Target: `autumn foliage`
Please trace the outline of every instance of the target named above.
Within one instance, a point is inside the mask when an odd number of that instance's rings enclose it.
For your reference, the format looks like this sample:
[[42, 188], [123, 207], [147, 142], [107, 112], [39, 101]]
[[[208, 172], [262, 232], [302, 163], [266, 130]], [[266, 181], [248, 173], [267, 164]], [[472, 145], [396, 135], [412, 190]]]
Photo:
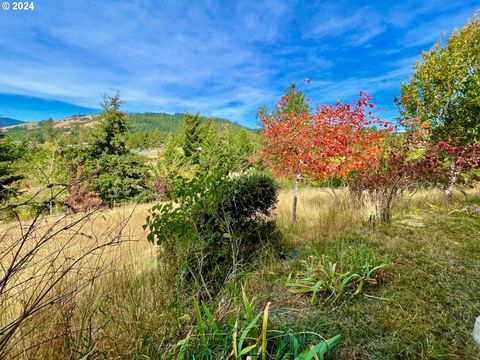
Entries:
[[74, 213], [87, 210], [92, 210], [104, 206], [103, 202], [97, 193], [90, 190], [85, 186], [78, 184], [65, 196], [64, 203], [69, 212]]
[[480, 179], [480, 174], [478, 170], [480, 167], [480, 143], [473, 143], [464, 145], [454, 144], [444, 141], [431, 144], [422, 159], [418, 163], [415, 168], [417, 179], [424, 183], [438, 187], [444, 191], [444, 204], [448, 206], [454, 187], [459, 185], [464, 186], [470, 186]]
[[269, 115], [262, 111], [259, 115], [262, 126], [261, 133], [266, 141], [262, 153], [263, 157], [272, 167], [277, 175], [290, 177], [299, 174], [314, 179], [319, 179], [328, 176], [344, 177], [354, 170], [362, 168], [371, 160], [375, 159], [386, 134], [392, 130], [390, 123], [379, 119], [373, 115], [374, 105], [370, 103], [371, 97], [362, 91], [359, 99], [351, 104], [345, 104], [338, 102], [334, 105], [325, 105], [317, 106], [314, 112], [290, 113], [285, 113], [283, 109], [288, 101], [287, 97], [283, 96], [277, 105], [275, 111]]
[[[384, 142], [382, 151], [377, 153], [376, 157], [370, 160], [366, 166], [351, 173], [348, 179], [348, 186], [355, 199], [361, 200], [366, 197], [375, 208], [375, 213], [370, 216], [371, 221], [379, 220], [386, 222], [391, 221], [393, 207], [396, 200], [403, 192], [417, 183], [420, 178], [431, 171], [436, 171], [436, 165], [429, 169], [425, 166], [425, 156], [424, 152], [426, 148], [425, 135], [427, 130], [420, 127], [408, 131], [404, 134], [393, 134]], [[438, 158], [432, 156], [432, 164]]]
[[480, 144], [476, 143], [465, 145], [454, 144], [444, 141], [434, 141], [432, 135], [432, 129], [427, 122], [422, 122], [417, 118], [405, 119], [397, 125], [396, 133], [385, 142], [383, 150], [365, 167], [352, 173], [348, 180], [349, 189], [358, 198], [368, 195], [377, 208], [376, 215], [383, 221], [390, 221], [392, 217], [392, 212], [395, 201], [405, 190], [416, 188], [420, 186], [433, 186], [444, 190], [444, 199], [446, 206], [454, 186], [469, 184], [478, 179], [478, 175], [475, 171], [480, 167]]

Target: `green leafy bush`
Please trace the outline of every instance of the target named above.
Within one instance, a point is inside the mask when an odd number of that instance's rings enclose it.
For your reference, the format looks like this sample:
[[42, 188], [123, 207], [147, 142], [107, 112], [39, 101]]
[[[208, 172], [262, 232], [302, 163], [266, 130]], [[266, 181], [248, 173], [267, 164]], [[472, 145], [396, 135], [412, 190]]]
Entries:
[[277, 199], [277, 187], [272, 178], [258, 174], [248, 174], [228, 178], [216, 173], [203, 178], [191, 180], [177, 177], [171, 181], [175, 190], [172, 194], [173, 202], [154, 206], [145, 226], [150, 228], [148, 240], [162, 246], [160, 250], [161, 264], [172, 269], [178, 269], [183, 280], [192, 280], [204, 289], [206, 294], [210, 297], [210, 290], [224, 284], [225, 280], [234, 276], [240, 267], [266, 240], [261, 231], [268, 223], [267, 218]]

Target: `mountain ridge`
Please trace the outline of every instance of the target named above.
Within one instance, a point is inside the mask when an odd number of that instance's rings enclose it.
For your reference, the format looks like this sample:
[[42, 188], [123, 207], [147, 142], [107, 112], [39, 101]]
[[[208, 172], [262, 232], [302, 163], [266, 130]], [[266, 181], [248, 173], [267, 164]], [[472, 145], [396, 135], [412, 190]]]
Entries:
[[24, 123], [23, 121], [7, 117], [1, 117], [0, 115], [0, 128], [3, 128], [13, 126], [18, 126], [23, 124]]
[[[157, 129], [168, 132], [177, 130], [183, 120], [185, 113], [176, 113], [172, 114], [160, 112], [133, 112], [127, 113], [129, 121], [133, 128], [139, 130], [150, 130]], [[66, 130], [74, 126], [78, 126], [93, 127], [99, 123], [98, 118], [100, 114], [86, 115], [81, 114], [79, 115], [74, 115], [53, 121], [53, 127]], [[38, 129], [44, 121], [39, 121], [25, 122], [13, 119], [5, 118], [14, 121], [14, 123], [5, 123], [5, 125], [1, 125], [2, 118], [0, 118], [0, 126], [3, 130], [7, 130], [19, 127], [27, 129]], [[221, 123], [229, 124], [248, 129], [234, 121], [228, 119], [213, 117], [200, 116], [206, 120], [209, 119]]]

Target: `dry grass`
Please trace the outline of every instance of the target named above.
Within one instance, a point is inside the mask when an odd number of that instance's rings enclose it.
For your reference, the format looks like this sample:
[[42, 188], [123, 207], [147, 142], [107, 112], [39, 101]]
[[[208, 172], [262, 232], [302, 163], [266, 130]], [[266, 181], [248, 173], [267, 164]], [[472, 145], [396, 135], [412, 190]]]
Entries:
[[0, 225], [0, 256], [2, 267], [0, 275], [0, 321], [2, 353], [17, 354], [22, 349], [34, 349], [31, 353], [44, 356], [44, 351], [52, 351], [51, 342], [37, 347], [45, 340], [58, 337], [64, 339], [77, 331], [71, 324], [65, 325], [65, 321], [72, 318], [77, 309], [74, 304], [84, 296], [90, 297], [97, 283], [108, 274], [119, 276], [127, 270], [135, 274], [141, 273], [155, 264], [153, 247], [149, 245], [145, 239], [146, 235], [143, 226], [148, 206], [124, 206], [111, 211], [72, 215], [65, 214], [40, 218], [25, 222], [8, 223]]
[[[156, 248], [146, 241], [146, 233], [142, 227], [151, 204], [130, 205], [99, 213], [66, 232], [59, 234], [37, 255], [40, 261], [20, 275], [15, 281], [21, 281], [33, 274], [42, 275], [42, 269], [61, 269], [61, 265], [54, 267], [49, 254], [62, 254], [55, 261], [64, 266], [68, 258], [75, 258], [93, 246], [91, 242], [105, 241], [116, 234], [121, 234], [118, 242], [91, 255], [55, 287], [54, 296], [69, 289], [74, 284], [83, 284], [86, 279], [92, 280], [77, 293], [51, 305], [32, 317], [28, 325], [15, 335], [14, 344], [7, 357], [14, 355], [26, 359], [37, 358], [52, 359], [62, 357], [78, 358], [82, 357], [131, 358], [139, 355], [154, 358], [163, 352], [177, 332], [185, 331], [180, 320], [185, 313], [184, 305], [179, 304], [171, 280], [166, 278], [156, 266]], [[368, 204], [354, 205], [345, 190], [327, 190], [307, 188], [301, 190], [298, 208], [298, 224], [291, 225], [292, 191], [281, 191], [276, 212], [276, 216], [285, 241], [292, 246], [308, 246], [322, 239], [322, 243], [329, 244], [349, 234], [370, 231], [366, 220], [374, 208]], [[395, 226], [399, 229], [406, 228], [411, 234], [417, 227], [424, 228], [423, 219], [417, 214], [421, 211], [441, 204], [441, 192], [423, 191], [411, 196], [407, 196], [397, 205], [397, 214], [402, 214]], [[31, 295], [31, 286], [38, 281], [33, 278], [19, 288], [14, 300], [0, 304], [0, 325], [19, 315]], [[75, 220], [75, 216], [53, 216], [42, 218], [31, 239], [39, 238], [52, 224], [59, 227]], [[16, 223], [0, 224], [0, 254], [20, 233], [20, 226]], [[273, 273], [284, 267], [292, 266], [288, 262], [282, 265], [272, 264], [270, 277], [278, 277], [277, 281], [283, 281], [283, 275]], [[385, 248], [395, 251], [400, 240], [386, 236]], [[256, 283], [257, 288], [262, 289], [268, 283]], [[44, 277], [44, 281], [51, 281], [51, 277]]]
[[336, 236], [345, 230], [354, 227], [363, 221], [366, 215], [367, 209], [356, 207], [352, 202], [346, 190], [339, 189], [335, 190], [328, 189], [308, 188], [303, 188], [299, 195], [297, 224], [293, 227], [291, 223], [291, 217], [293, 197], [292, 191], [281, 191], [277, 208], [277, 218], [281, 228], [285, 229], [289, 234], [289, 242], [301, 244], [302, 243], [307, 244], [321, 236], [325, 236], [329, 237]]

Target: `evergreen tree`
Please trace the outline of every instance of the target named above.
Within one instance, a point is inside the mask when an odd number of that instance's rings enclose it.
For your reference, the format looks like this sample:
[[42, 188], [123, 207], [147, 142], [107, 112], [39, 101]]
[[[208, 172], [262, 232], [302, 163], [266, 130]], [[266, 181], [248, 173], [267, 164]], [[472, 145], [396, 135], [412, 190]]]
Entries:
[[59, 129], [55, 128], [55, 123], [53, 119], [49, 118], [48, 120], [42, 121], [39, 124], [40, 128], [43, 138], [46, 142], [54, 142], [56, 139], [60, 134], [60, 133]]
[[253, 134], [249, 134], [247, 130], [243, 129], [232, 129], [227, 132], [225, 141], [228, 146], [228, 157], [230, 165], [230, 171], [243, 171], [251, 167], [250, 157], [255, 153], [257, 149], [255, 147], [253, 140]]
[[207, 174], [211, 173], [215, 170], [223, 169], [227, 165], [226, 152], [225, 154], [226, 148], [222, 145], [222, 140], [215, 125], [209, 120], [204, 126], [200, 140], [200, 147], [201, 149], [198, 156], [199, 170], [202, 174]]
[[153, 199], [153, 193], [152, 180], [149, 175], [149, 169], [145, 164], [145, 159], [134, 153], [128, 153], [121, 155], [109, 155], [105, 154], [98, 160], [102, 170], [98, 175], [93, 182], [93, 190], [99, 194], [102, 200], [113, 206], [118, 203], [129, 200], [136, 199], [140, 201], [148, 201]]
[[244, 171], [252, 165], [249, 162], [249, 157], [254, 153], [255, 149], [251, 137], [245, 129], [237, 129], [231, 126], [223, 126], [221, 131], [216, 124], [210, 121], [203, 128], [201, 140], [201, 149], [199, 153], [199, 159], [200, 171], [204, 174], [210, 174], [216, 171], [226, 174], [234, 172], [240, 172]]
[[183, 148], [184, 154], [187, 159], [190, 163], [194, 164], [198, 164], [199, 159], [198, 154], [200, 147], [201, 149], [202, 127], [202, 120], [199, 114], [193, 115], [189, 114], [185, 114], [184, 121], [182, 129], [183, 139]]
[[73, 157], [75, 161], [79, 161], [91, 182], [91, 187], [103, 201], [111, 205], [134, 198], [144, 200], [153, 194], [152, 181], [149, 177], [149, 169], [144, 158], [129, 151], [126, 145], [126, 139], [129, 128], [126, 114], [120, 110], [121, 102], [118, 92], [114, 97], [106, 96], [103, 105], [103, 111], [100, 116], [101, 123], [94, 134], [92, 144], [87, 151], [79, 150]]
[[3, 201], [11, 197], [16, 195], [18, 192], [14, 186], [16, 182], [22, 178], [22, 176], [15, 174], [12, 166], [12, 162], [20, 158], [20, 154], [18, 150], [6, 139], [4, 135], [0, 132], [0, 201]]
[[94, 140], [92, 144], [92, 155], [97, 156], [102, 154], [117, 155], [126, 154], [128, 151], [126, 145], [126, 141], [125, 137], [129, 128], [127, 121], [127, 115], [123, 112], [120, 111], [121, 101], [118, 93], [112, 97], [106, 95], [102, 106], [103, 111], [100, 117], [101, 124], [98, 131], [94, 136]]
[[297, 89], [295, 84], [291, 83], [289, 87], [286, 90], [284, 95], [286, 98], [283, 109], [280, 111], [283, 113], [292, 113], [299, 114], [311, 111], [310, 110], [309, 106], [306, 101], [304, 92], [300, 89]]

